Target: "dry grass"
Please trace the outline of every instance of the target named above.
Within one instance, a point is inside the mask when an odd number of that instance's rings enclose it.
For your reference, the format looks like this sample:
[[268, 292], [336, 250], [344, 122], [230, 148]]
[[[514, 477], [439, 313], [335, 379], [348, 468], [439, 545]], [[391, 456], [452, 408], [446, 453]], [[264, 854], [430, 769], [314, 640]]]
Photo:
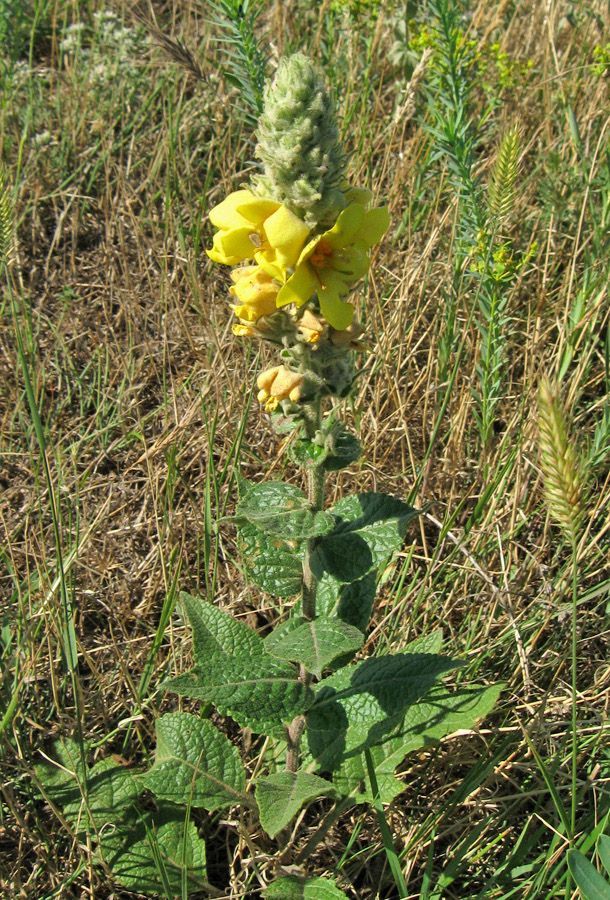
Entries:
[[[109, 97], [95, 92], [90, 75], [59, 56], [58, 33], [78, 6], [50, 0], [32, 42], [31, 66], [6, 93], [0, 118], [6, 172], [16, 191], [18, 262], [10, 271], [15, 318], [7, 292], [0, 303], [0, 589], [2, 599], [2, 804], [0, 816], [0, 893], [11, 898], [127, 898], [77, 843], [33, 787], [33, 767], [51, 736], [72, 733], [78, 716], [95, 753], [141, 762], [154, 746], [154, 718], [176, 700], [155, 689], [166, 672], [188, 666], [189, 643], [183, 624], [171, 616], [159, 649], [152, 651], [166, 595], [207, 591], [214, 559], [205, 566], [205, 474], [215, 479], [218, 509], [232, 509], [236, 446], [247, 477], [296, 477], [250, 392], [260, 362], [258, 348], [231, 336], [225, 274], [213, 268], [202, 251], [211, 238], [204, 211], [247, 176], [252, 150], [235, 109], [235, 93], [218, 78], [219, 53], [197, 3], [157, 6], [159, 27], [194, 51], [205, 77], [197, 83], [150, 47], [135, 59], [121, 100], [121, 72]], [[608, 81], [590, 73], [591, 47], [609, 40], [603, 4], [474, 2], [471, 33], [485, 46], [498, 39], [510, 58], [534, 65], [501, 92], [502, 102], [477, 152], [481, 174], [489, 171], [503, 126], [519, 118], [526, 145], [512, 233], [519, 246], [538, 245], [511, 292], [510, 311], [514, 324], [494, 440], [485, 465], [474, 422], [472, 389], [479, 348], [468, 281], [461, 284], [456, 316], [462, 357], [445, 411], [438, 363], [457, 214], [441, 168], [428, 165], [423, 103], [412, 119], [392, 117], [402, 86], [386, 55], [392, 41], [388, 5], [374, 29], [365, 15], [357, 28], [338, 28], [332, 52], [325, 53], [327, 2], [307, 10], [294, 0], [266, 10], [266, 40], [272, 56], [305, 44], [328, 68], [342, 114], [352, 114], [345, 136], [354, 153], [350, 174], [387, 201], [400, 236], [385, 241], [363, 299], [369, 344], [352, 410], [366, 452], [362, 462], [332, 480], [330, 497], [354, 488], [387, 490], [431, 506], [415, 527], [376, 606], [369, 646], [399, 648], [414, 635], [442, 626], [448, 647], [468, 662], [467, 677], [506, 683], [497, 711], [476, 734], [456, 737], [408, 761], [405, 790], [388, 812], [410, 891], [417, 898], [427, 864], [433, 881], [429, 898], [507, 897], [509, 881], [521, 898], [553, 895], [567, 846], [530, 744], [542, 755], [567, 806], [569, 787], [569, 549], [549, 522], [540, 483], [535, 403], [541, 372], [556, 376], [572, 347], [562, 386], [578, 435], [578, 452], [586, 453], [606, 400], [604, 345], [609, 319], [603, 209], [607, 201]], [[590, 469], [590, 506], [579, 553], [579, 835], [592, 831], [608, 812], [607, 708], [610, 698], [608, 655], [608, 460], [602, 455]], [[339, 820], [312, 861], [312, 872], [340, 872], [357, 897], [393, 896], [374, 816], [359, 809]], [[231, 896], [254, 896], [272, 857], [252, 859], [252, 839], [272, 853], [274, 844], [248, 832], [236, 813], [228, 829], [210, 825], [211, 882], [231, 885]], [[257, 627], [274, 619], [278, 609], [243, 579], [229, 527], [212, 543], [218, 562], [215, 601]], [[50, 488], [58, 510], [65, 581], [79, 647], [75, 699], [62, 650], [65, 631], [58, 587], [61, 568], [51, 518]], [[44, 429], [51, 487], [46, 479], [16, 350], [15, 321], [26, 345], [29, 371]], [[582, 146], [576, 146], [560, 102], [572, 99]], [[304, 819], [305, 836], [329, 805], [319, 804]], [[585, 292], [583, 315], [571, 328], [578, 291]], [[588, 267], [600, 278], [593, 293], [585, 290]], [[561, 18], [578, 11], [576, 25]]]

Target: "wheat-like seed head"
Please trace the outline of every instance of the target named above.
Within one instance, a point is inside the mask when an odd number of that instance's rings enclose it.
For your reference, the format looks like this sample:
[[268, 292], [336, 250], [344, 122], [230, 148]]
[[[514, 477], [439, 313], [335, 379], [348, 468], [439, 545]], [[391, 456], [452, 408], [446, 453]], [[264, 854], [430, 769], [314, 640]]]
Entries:
[[494, 219], [499, 220], [503, 219], [511, 213], [514, 203], [516, 182], [520, 171], [519, 158], [521, 150], [521, 129], [519, 123], [509, 127], [504, 136], [500, 145], [496, 162], [493, 170], [488, 189], [488, 207], [490, 216]]
[[14, 255], [14, 248], [15, 230], [13, 210], [8, 183], [2, 166], [0, 166], [0, 263], [9, 266], [13, 259]]
[[540, 384], [538, 400], [538, 419], [542, 468], [548, 505], [551, 515], [571, 540], [576, 541], [582, 514], [583, 477], [573, 447], [568, 438], [564, 412], [559, 399], [557, 388], [544, 376]]

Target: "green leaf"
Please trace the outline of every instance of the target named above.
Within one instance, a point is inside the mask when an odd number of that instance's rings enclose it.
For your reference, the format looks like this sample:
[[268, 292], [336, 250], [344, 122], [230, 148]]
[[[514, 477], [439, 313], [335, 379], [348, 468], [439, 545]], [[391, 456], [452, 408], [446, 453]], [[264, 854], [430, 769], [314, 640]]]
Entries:
[[373, 566], [373, 557], [370, 549], [365, 540], [356, 533], [338, 534], [333, 533], [330, 538], [319, 543], [315, 548], [310, 559], [311, 570], [317, 579], [321, 580], [326, 575], [338, 582], [343, 583], [351, 582], [364, 576]]
[[321, 682], [317, 689], [315, 703], [307, 713], [307, 733], [310, 752], [322, 771], [331, 771], [338, 766], [343, 758], [378, 743], [398, 726], [397, 716], [421, 698], [432, 686], [438, 676], [456, 667], [459, 663], [449, 658], [431, 654], [415, 653], [370, 658], [353, 666], [345, 668]]
[[299, 617], [289, 620], [274, 630], [265, 640], [265, 646], [270, 653], [278, 658], [302, 663], [308, 671], [320, 678], [324, 669], [328, 668], [337, 658], [357, 651], [365, 641], [362, 632], [338, 619], [319, 617], [312, 621]]
[[143, 776], [143, 783], [158, 797], [179, 804], [189, 803], [192, 807], [203, 807], [211, 812], [234, 805], [248, 805], [249, 799], [245, 794], [245, 774], [237, 748], [207, 720], [182, 712], [174, 712], [162, 717], [155, 722], [157, 741], [154, 766]]
[[289, 723], [297, 715], [301, 715], [312, 700], [311, 689], [299, 680], [296, 668], [292, 664], [276, 660], [266, 652], [263, 640], [256, 632], [207, 601], [184, 594], [181, 601], [193, 630], [195, 666], [190, 672], [165, 681], [162, 686], [181, 695], [213, 703], [221, 714], [231, 716], [241, 725], [267, 735], [284, 736], [284, 723]]
[[182, 592], [180, 596], [181, 604], [192, 630], [194, 654], [197, 663], [208, 664], [213, 656], [227, 654], [234, 657], [251, 658], [259, 658], [264, 654], [263, 639], [252, 629], [229, 614], [209, 602]]
[[581, 893], [584, 900], [610, 900], [610, 886], [608, 883], [587, 858], [577, 850], [570, 850], [567, 855], [568, 867]]
[[345, 427], [335, 423], [326, 436], [324, 446], [307, 439], [302, 439], [292, 442], [288, 448], [289, 457], [299, 465], [311, 468], [321, 466], [328, 472], [341, 470], [360, 458], [362, 451], [360, 443], [355, 435]]
[[610, 837], [606, 835], [600, 835], [597, 845], [597, 852], [600, 860], [609, 876], [610, 874]]
[[328, 455], [328, 451], [322, 446], [307, 439], [299, 439], [288, 444], [287, 451], [290, 459], [298, 465], [304, 467], [312, 468], [321, 465]]
[[329, 443], [329, 451], [324, 461], [324, 469], [329, 472], [333, 471], [337, 471], [347, 467], [360, 458], [362, 454], [362, 449], [359, 441], [356, 436], [345, 427], [341, 427], [337, 432], [332, 434], [332, 439]]
[[325, 534], [333, 529], [335, 522], [333, 516], [324, 512], [314, 512], [306, 496], [295, 486], [282, 482], [270, 482], [253, 485], [245, 497], [238, 502], [236, 510], [236, 519], [243, 519], [268, 533], [285, 541], [301, 541]]
[[133, 771], [116, 763], [110, 758], [101, 760], [88, 770], [85, 780], [78, 744], [70, 739], [60, 739], [52, 744], [52, 758], [57, 762], [46, 762], [36, 766], [36, 774], [47, 796], [62, 812], [79, 834], [94, 828], [97, 832], [109, 822], [111, 823], [126, 810], [131, 808], [143, 789]]
[[311, 689], [299, 680], [294, 666], [275, 660], [270, 656], [260, 660], [252, 659], [248, 665], [246, 660], [226, 656], [215, 658], [213, 662], [204, 666], [197, 666], [189, 672], [164, 682], [163, 687], [180, 695], [213, 703], [221, 714], [230, 716], [243, 727], [252, 728], [256, 733], [279, 737], [285, 737], [285, 725], [290, 723], [295, 716], [302, 714], [311, 703]]
[[281, 540], [268, 534], [262, 529], [250, 523], [243, 523], [237, 527], [237, 545], [248, 577], [261, 589], [277, 597], [288, 599], [300, 594], [302, 586], [302, 563], [298, 555]]
[[320, 615], [328, 617], [333, 616], [365, 633], [368, 625], [376, 594], [376, 582], [375, 571], [371, 570], [361, 579], [346, 583], [341, 583], [330, 577], [326, 576], [318, 583], [316, 602], [316, 607]]
[[291, 821], [306, 803], [323, 796], [333, 796], [336, 790], [331, 783], [315, 775], [303, 772], [279, 772], [258, 781], [255, 790], [256, 799], [259, 807], [261, 825], [272, 839]]
[[296, 876], [291, 875], [280, 877], [266, 887], [263, 893], [266, 900], [345, 900], [346, 896], [344, 892], [339, 889], [334, 882], [329, 879], [321, 877], [309, 878], [300, 878]]
[[[407, 786], [394, 776], [395, 769], [409, 753], [433, 743], [450, 734], [463, 729], [470, 729], [493, 709], [502, 685], [486, 687], [476, 686], [462, 686], [453, 692], [442, 683], [433, 686], [423, 699], [408, 707], [397, 728], [377, 745], [370, 750], [377, 777], [381, 801], [387, 804]], [[333, 782], [341, 795], [352, 796], [360, 803], [373, 803], [363, 753], [346, 757], [333, 774]]]
[[99, 761], [85, 775], [77, 744], [71, 740], [55, 741], [53, 752], [58, 764], [44, 763], [35, 768], [46, 795], [57, 805], [79, 834], [89, 831], [97, 844], [96, 855], [102, 858], [117, 880], [125, 886], [146, 893], [180, 896], [184, 867], [189, 872], [186, 881], [187, 891], [200, 890], [205, 886], [205, 846], [192, 822], [185, 827], [185, 812], [165, 803], [158, 811], [139, 812], [136, 803], [145, 786], [141, 778], [132, 771], [116, 763], [110, 758]]
[[361, 578], [372, 568], [381, 569], [386, 565], [390, 558], [402, 545], [409, 520], [418, 514], [412, 507], [389, 495], [371, 492], [342, 498], [331, 510], [338, 522], [334, 530], [320, 539], [311, 557], [311, 569], [320, 583], [329, 580], [342, 583], [352, 582]]
[[194, 823], [188, 822], [185, 827], [184, 811], [167, 804], [162, 806], [158, 813], [133, 814], [130, 818], [100, 832], [100, 854], [116, 879], [127, 888], [143, 893], [164, 894], [164, 881], [169, 887], [171, 896], [180, 897], [183, 872], [186, 868], [186, 883], [188, 892], [204, 889], [206, 882], [206, 865], [205, 844], [199, 837]]

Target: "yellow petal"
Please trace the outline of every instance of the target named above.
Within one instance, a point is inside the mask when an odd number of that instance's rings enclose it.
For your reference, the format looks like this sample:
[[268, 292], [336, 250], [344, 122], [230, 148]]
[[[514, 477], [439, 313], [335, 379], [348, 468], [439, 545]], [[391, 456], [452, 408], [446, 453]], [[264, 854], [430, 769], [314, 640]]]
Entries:
[[270, 249], [258, 250], [255, 254], [255, 258], [258, 265], [267, 275], [276, 280], [282, 282], [286, 282], [287, 274], [286, 268], [279, 265], [276, 260], [276, 254], [274, 250]]
[[276, 201], [263, 198], [257, 197], [247, 190], [245, 193], [250, 195], [237, 205], [237, 212], [249, 222], [257, 226], [261, 226], [264, 221], [273, 213], [277, 210], [280, 204]]
[[243, 266], [235, 268], [231, 271], [230, 276], [233, 282], [237, 283], [242, 279], [252, 275], [258, 271], [258, 267], [255, 265], [248, 266]]
[[266, 370], [257, 377], [257, 387], [263, 391], [269, 391], [282, 366], [277, 366], [270, 369]]
[[372, 200], [372, 193], [368, 188], [352, 187], [345, 193], [345, 197], [348, 204], [356, 203], [365, 207]]
[[275, 293], [271, 296], [266, 296], [262, 295], [252, 302], [238, 306], [232, 306], [235, 313], [239, 318], [249, 322], [256, 322], [260, 317], [270, 315], [276, 311], [275, 297]]
[[359, 204], [353, 204], [341, 212], [334, 226], [321, 237], [327, 241], [329, 245], [335, 249], [339, 249], [350, 245], [364, 224], [366, 215], [364, 207]]
[[270, 247], [276, 251], [278, 264], [283, 267], [291, 266], [296, 263], [304, 243], [309, 233], [309, 229], [302, 220], [284, 206], [280, 206], [274, 213], [267, 218], [264, 224], [264, 232]]
[[342, 331], [349, 327], [353, 319], [354, 313], [354, 309], [350, 303], [341, 300], [337, 292], [332, 291], [322, 291], [318, 294], [321, 312], [328, 323], [338, 331]]
[[366, 250], [379, 242], [387, 230], [390, 223], [389, 212], [387, 207], [378, 207], [366, 213], [366, 217], [364, 225], [361, 231], [362, 236], [366, 242]]
[[224, 230], [242, 226], [249, 224], [249, 220], [246, 219], [238, 212], [237, 207], [246, 203], [249, 199], [255, 197], [250, 190], [242, 190], [232, 193], [219, 204], [211, 209], [209, 213], [210, 222], [216, 227]]
[[[333, 257], [331, 264], [336, 276], [340, 278], [345, 284], [349, 284], [362, 278], [367, 272], [370, 265], [370, 261], [364, 252], [356, 246], [353, 246], [342, 252], [337, 252]], [[327, 274], [325, 281], [329, 281]]]
[[250, 304], [257, 304], [269, 300], [272, 302], [272, 308], [275, 308], [275, 299], [279, 289], [270, 279], [267, 283], [254, 282], [250, 279], [243, 279], [229, 290], [235, 295], [241, 303]]
[[279, 307], [292, 303], [296, 303], [299, 307], [309, 300], [319, 286], [312, 267], [305, 263], [302, 265], [298, 266], [294, 273], [282, 287], [279, 292], [276, 299], [276, 305]]
[[219, 231], [214, 235], [213, 244], [213, 252], [223, 258], [214, 260], [230, 265], [234, 265], [246, 259], [250, 259], [254, 256], [255, 248], [250, 239], [251, 227], [246, 227], [234, 228], [227, 231]]
[[232, 327], [232, 333], [237, 336], [245, 336], [249, 337], [258, 336], [256, 331], [250, 327], [246, 325], [239, 323], [235, 323]]

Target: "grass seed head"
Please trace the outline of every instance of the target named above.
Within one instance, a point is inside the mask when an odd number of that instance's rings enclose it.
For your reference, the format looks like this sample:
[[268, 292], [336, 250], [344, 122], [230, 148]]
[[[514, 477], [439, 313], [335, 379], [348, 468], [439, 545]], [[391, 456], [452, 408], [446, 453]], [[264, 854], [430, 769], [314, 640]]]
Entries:
[[568, 436], [564, 412], [556, 389], [545, 375], [540, 384], [538, 400], [538, 419], [542, 468], [548, 505], [552, 517], [570, 539], [576, 540], [582, 515], [582, 486], [583, 480], [580, 465]]

